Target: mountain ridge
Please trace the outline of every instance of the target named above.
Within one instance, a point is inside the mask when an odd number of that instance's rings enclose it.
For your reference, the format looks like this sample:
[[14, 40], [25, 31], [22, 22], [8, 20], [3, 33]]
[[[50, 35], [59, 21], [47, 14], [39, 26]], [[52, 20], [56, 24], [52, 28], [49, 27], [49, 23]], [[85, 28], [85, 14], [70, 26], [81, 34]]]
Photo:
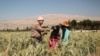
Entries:
[[[98, 17], [91, 17], [85, 16], [73, 15], [59, 14], [46, 14], [44, 15], [39, 15], [44, 17], [43, 18], [45, 19], [44, 25], [49, 25], [58, 24], [63, 21], [67, 20], [71, 20], [75, 19], [75, 20], [79, 21], [87, 19], [94, 20], [100, 20], [100, 18]], [[14, 29], [18, 27], [20, 28], [24, 28], [28, 26], [30, 27], [32, 24], [36, 23], [37, 19], [39, 16], [32, 16], [34, 17], [30, 17], [22, 19], [13, 20], [5, 21], [1, 21], [0, 24], [0, 29], [2, 29], [7, 28], [5, 29], [9, 28], [13, 28]]]

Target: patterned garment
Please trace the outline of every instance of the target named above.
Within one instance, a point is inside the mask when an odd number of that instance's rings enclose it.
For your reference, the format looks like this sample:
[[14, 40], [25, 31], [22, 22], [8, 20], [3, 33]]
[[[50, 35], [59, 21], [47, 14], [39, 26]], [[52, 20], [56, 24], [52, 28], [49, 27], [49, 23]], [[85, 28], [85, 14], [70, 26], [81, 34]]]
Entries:
[[51, 32], [49, 44], [49, 48], [51, 49], [55, 49], [57, 45], [59, 40], [60, 40], [60, 36], [59, 32], [60, 28], [59, 25], [54, 26], [52, 27], [53, 31]]
[[58, 35], [50, 38], [49, 47], [51, 49], [55, 49], [60, 39], [60, 35]]

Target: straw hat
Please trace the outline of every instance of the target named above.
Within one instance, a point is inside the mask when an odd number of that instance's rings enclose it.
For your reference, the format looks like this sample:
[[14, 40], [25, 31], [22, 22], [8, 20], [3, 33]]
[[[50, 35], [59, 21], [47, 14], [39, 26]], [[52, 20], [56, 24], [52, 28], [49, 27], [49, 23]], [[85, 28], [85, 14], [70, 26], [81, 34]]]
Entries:
[[67, 21], [62, 21], [64, 22], [60, 23], [61, 25], [65, 26], [69, 26], [69, 22]]
[[40, 18], [39, 16], [37, 20], [44, 20], [44, 19], [41, 15]]

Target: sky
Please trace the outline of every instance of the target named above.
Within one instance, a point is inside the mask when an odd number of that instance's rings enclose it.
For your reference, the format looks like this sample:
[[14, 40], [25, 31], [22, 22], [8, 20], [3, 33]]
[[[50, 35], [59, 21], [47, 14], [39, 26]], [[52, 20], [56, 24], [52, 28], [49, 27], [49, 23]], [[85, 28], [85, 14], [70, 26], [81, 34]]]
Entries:
[[15, 19], [24, 18], [36, 16], [48, 14], [61, 14], [74, 15], [89, 16], [96, 17], [100, 17], [100, 0], [0, 0], [0, 20], [6, 20]]

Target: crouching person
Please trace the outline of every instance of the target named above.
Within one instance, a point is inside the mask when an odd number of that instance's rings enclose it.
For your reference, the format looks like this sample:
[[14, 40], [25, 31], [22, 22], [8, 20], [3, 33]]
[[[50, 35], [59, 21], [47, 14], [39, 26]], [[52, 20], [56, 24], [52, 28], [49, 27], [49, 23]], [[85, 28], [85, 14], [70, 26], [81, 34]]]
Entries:
[[42, 39], [43, 35], [47, 34], [47, 30], [43, 28], [42, 29], [42, 25], [44, 21], [43, 17], [38, 17], [37, 22], [37, 24], [33, 25], [32, 24], [31, 31], [31, 42], [34, 46], [35, 45], [36, 48], [36, 45], [40, 44], [42, 41]]
[[56, 49], [57, 46], [60, 39], [60, 34], [59, 33], [60, 29], [59, 25], [55, 25], [57, 26], [53, 26], [52, 29], [51, 36], [50, 34], [49, 46], [50, 49]]
[[69, 22], [67, 21], [65, 21], [61, 23], [61, 29], [62, 31], [61, 36], [62, 34], [61, 39], [61, 45], [67, 45], [69, 40], [70, 30]]

